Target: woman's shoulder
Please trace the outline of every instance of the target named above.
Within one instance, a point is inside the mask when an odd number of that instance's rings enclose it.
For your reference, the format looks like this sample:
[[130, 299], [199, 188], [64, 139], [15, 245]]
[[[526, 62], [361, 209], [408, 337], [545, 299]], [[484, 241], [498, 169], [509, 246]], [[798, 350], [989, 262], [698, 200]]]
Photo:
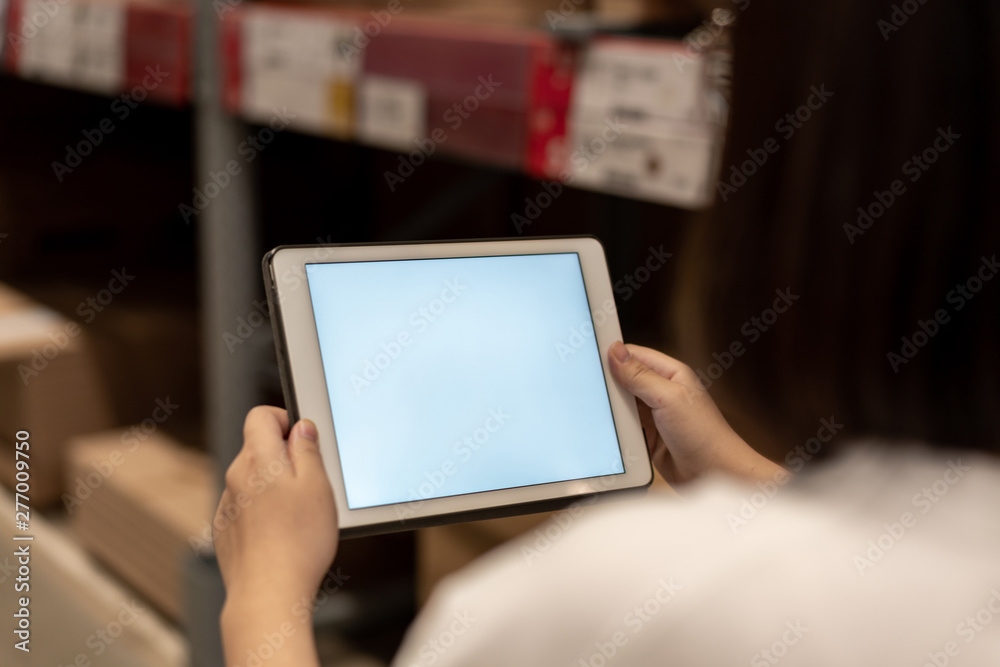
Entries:
[[570, 506], [519, 539], [506, 544], [443, 583], [411, 633], [408, 650], [421, 649], [420, 638], [434, 638], [465, 618], [464, 637], [454, 636], [447, 656], [480, 664], [601, 664], [613, 654], [617, 664], [643, 664], [668, 656], [688, 665], [740, 662], [793, 653], [809, 664], [854, 661], [866, 656], [913, 654], [914, 665], [952, 641], [967, 653], [997, 647], [1000, 620], [988, 641], [979, 631], [965, 644], [971, 626], [958, 626], [992, 604], [1000, 614], [1000, 586], [994, 565], [1000, 549], [1000, 522], [993, 509], [1000, 506], [1000, 466], [993, 460], [962, 453], [947, 454], [867, 446], [806, 471], [800, 477], [750, 484], [712, 477], [685, 489], [683, 499], [652, 493], [644, 498]]

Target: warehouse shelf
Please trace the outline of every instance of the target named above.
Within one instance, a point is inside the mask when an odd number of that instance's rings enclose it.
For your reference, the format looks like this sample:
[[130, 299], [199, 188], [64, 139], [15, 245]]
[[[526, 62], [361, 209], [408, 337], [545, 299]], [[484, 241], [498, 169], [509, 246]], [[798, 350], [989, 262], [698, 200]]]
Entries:
[[[712, 194], [710, 182], [725, 110], [706, 73], [707, 59], [683, 41], [602, 35], [581, 45], [540, 29], [406, 15], [400, 2], [369, 12], [332, 7], [225, 3], [213, 6], [219, 31], [215, 35], [223, 109], [252, 123], [359, 143], [400, 153], [397, 166], [382, 175], [390, 193], [422, 163], [438, 153], [585, 188], [694, 210], [707, 204]], [[11, 0], [6, 20], [10, 29], [4, 56], [6, 68], [24, 78], [115, 96], [128, 106], [147, 100], [183, 107], [191, 100], [193, 5], [162, 0]]]
[[221, 25], [225, 109], [256, 123], [273, 123], [278, 109], [288, 109], [291, 129], [339, 139], [352, 139], [401, 154], [396, 168], [382, 175], [389, 193], [435, 152], [526, 173], [533, 177], [685, 208], [701, 208], [711, 199], [710, 176], [725, 109], [707, 79], [704, 56], [680, 41], [605, 35], [579, 45], [542, 30], [389, 14], [387, 10], [364, 13], [331, 8], [241, 5], [227, 12]]
[[6, 69], [26, 79], [113, 96], [121, 96], [122, 102], [131, 105], [148, 100], [174, 106], [183, 106], [189, 102], [192, 45], [191, 38], [193, 11], [189, 4], [154, 0], [9, 0], [6, 17], [7, 37], [4, 41], [3, 60]]
[[[196, 3], [141, 0], [0, 0], [0, 23], [5, 19], [2, 64], [9, 74], [35, 82], [117, 98], [112, 104], [156, 104], [180, 109], [194, 124], [192, 201], [180, 203], [197, 210], [201, 326], [207, 442], [219, 476], [241, 446], [242, 421], [248, 409], [264, 399], [261, 380], [271, 359], [264, 355], [230, 353], [220, 339], [259, 299], [264, 213], [258, 196], [266, 184], [261, 163], [239, 150], [251, 137], [265, 141], [284, 131], [336, 140], [329, 147], [359, 154], [379, 165], [392, 158], [372, 188], [373, 199], [386, 200], [423, 162], [457, 160], [453, 202], [431, 196], [430, 211], [408, 211], [408, 191], [394, 201], [409, 214], [398, 235], [427, 237], [428, 221], [480, 199], [508, 173], [545, 181], [530, 202], [512, 196], [511, 230], [533, 232], [534, 210], [567, 187], [617, 195], [603, 198], [587, 212], [606, 221], [631, 216], [644, 201], [690, 211], [708, 204], [725, 107], [710, 82], [706, 55], [677, 40], [617, 35], [570, 40], [548, 31], [513, 24], [489, 26], [468, 21], [361, 10], [200, 0]], [[186, 619], [191, 665], [214, 665], [222, 661], [217, 626], [222, 587], [210, 558], [187, 574], [201, 597]], [[621, 230], [620, 248], [609, 247], [609, 256], [643, 237], [635, 228]], [[193, 198], [212, 189], [211, 205], [199, 206]], [[328, 145], [304, 138], [309, 147]]]

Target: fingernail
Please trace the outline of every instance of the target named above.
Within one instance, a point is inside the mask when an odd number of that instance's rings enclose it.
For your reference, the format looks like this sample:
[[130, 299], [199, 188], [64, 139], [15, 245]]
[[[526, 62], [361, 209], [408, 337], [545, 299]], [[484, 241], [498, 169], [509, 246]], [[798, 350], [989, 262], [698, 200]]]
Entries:
[[306, 419], [299, 421], [299, 430], [300, 436], [312, 441], [318, 441], [318, 433], [316, 425], [311, 420]]
[[620, 341], [616, 341], [609, 347], [612, 354], [619, 363], [626, 363], [630, 358], [630, 353], [625, 345]]

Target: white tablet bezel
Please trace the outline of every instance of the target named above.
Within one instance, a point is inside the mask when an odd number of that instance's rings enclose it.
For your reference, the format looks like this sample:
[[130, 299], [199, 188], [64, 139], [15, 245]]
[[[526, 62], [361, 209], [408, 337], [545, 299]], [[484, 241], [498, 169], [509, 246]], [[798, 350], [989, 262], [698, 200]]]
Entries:
[[[634, 397], [613, 381], [607, 361], [608, 347], [622, 337], [603, 248], [593, 237], [566, 237], [561, 238], [363, 245], [281, 246], [266, 255], [264, 269], [287, 405], [293, 418], [307, 417], [316, 422], [324, 463], [334, 491], [341, 532], [359, 534], [407, 529], [465, 518], [529, 512], [532, 505], [570, 500], [603, 492], [643, 488], [651, 483], [652, 473]], [[305, 266], [315, 263], [545, 254], [576, 253], [579, 258], [625, 472], [604, 476], [355, 509], [349, 509], [335, 438], [332, 413], [320, 353], [319, 342]]]

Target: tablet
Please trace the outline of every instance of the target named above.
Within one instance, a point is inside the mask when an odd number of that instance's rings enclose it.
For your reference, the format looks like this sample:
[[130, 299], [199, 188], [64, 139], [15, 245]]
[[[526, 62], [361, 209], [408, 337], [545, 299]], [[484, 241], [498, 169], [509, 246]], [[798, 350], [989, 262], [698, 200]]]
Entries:
[[362, 245], [281, 246], [266, 254], [263, 267], [285, 399], [292, 421], [305, 417], [316, 422], [324, 462], [336, 499], [341, 534], [346, 537], [552, 509], [592, 495], [647, 487], [653, 477], [634, 398], [613, 381], [607, 363], [608, 348], [621, 334], [603, 248], [594, 237]]

